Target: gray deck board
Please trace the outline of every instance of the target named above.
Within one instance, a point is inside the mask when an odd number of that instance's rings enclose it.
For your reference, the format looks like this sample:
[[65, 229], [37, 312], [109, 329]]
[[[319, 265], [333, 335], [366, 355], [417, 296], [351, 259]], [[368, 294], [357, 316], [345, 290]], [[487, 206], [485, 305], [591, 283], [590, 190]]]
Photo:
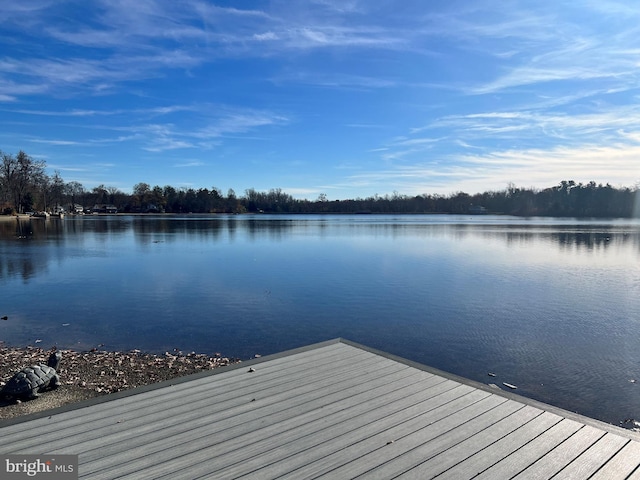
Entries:
[[569, 463], [576, 459], [576, 458], [604, 435], [606, 433], [590, 426], [583, 426], [583, 427], [559, 445], [546, 455], [534, 463], [518, 475], [513, 478], [518, 479], [543, 478], [550, 478], [558, 473]]
[[[135, 416], [141, 412], [151, 412], [158, 409], [164, 410], [167, 402], [176, 401], [192, 405], [200, 399], [205, 399], [210, 403], [212, 395], [232, 399], [246, 395], [261, 388], [269, 381], [280, 380], [279, 386], [290, 382], [292, 373], [300, 376], [318, 374], [324, 377], [334, 375], [335, 370], [323, 371], [322, 366], [336, 363], [331, 357], [337, 354], [333, 347], [328, 353], [311, 352], [306, 355], [302, 354], [293, 359], [290, 363], [285, 363], [284, 359], [261, 367], [261, 378], [251, 383], [243, 382], [246, 370], [223, 373], [216, 377], [215, 392], [211, 390], [211, 377], [205, 377], [194, 381], [187, 386], [168, 387], [161, 394], [156, 391], [151, 391], [123, 398], [117, 402], [108, 402], [99, 409], [84, 409], [63, 413], [48, 421], [41, 419], [36, 422], [39, 428], [35, 432], [32, 425], [19, 424], [3, 429], [4, 437], [10, 442], [13, 435], [26, 441], [31, 438], [35, 445], [47, 440], [46, 435], [50, 434], [52, 438], [58, 438], [66, 433], [73, 435], [73, 428], [83, 429], [86, 424], [91, 423], [99, 429], [101, 421], [108, 423], [122, 415], [129, 417]], [[357, 359], [369, 359], [361, 352], [352, 352], [352, 356], [346, 356], [340, 359], [347, 365], [353, 362], [354, 368], [358, 368]]]
[[[216, 445], [248, 432], [255, 432], [257, 422], [262, 426], [295, 416], [300, 411], [312, 411], [335, 402], [337, 398], [342, 398], [353, 393], [360, 386], [365, 386], [369, 384], [366, 377], [361, 377], [359, 385], [348, 388], [349, 384], [343, 380], [320, 390], [307, 391], [309, 387], [302, 385], [296, 395], [289, 391], [269, 397], [263, 402], [246, 400], [242, 405], [233, 407], [221, 413], [210, 414], [203, 412], [186, 422], [180, 419], [176, 425], [184, 434], [184, 440], [175, 436], [173, 431], [163, 431], [163, 436], [158, 437], [157, 432], [149, 431], [135, 440], [140, 446], [135, 452], [123, 451], [121, 441], [110, 441], [110, 448], [106, 451], [97, 447], [88, 453], [88, 458], [99, 457], [94, 464], [95, 469], [104, 469], [104, 464], [112, 461], [111, 456], [117, 456], [120, 470], [124, 467], [124, 463], [131, 457], [135, 461], [140, 455], [144, 455], [148, 461], [160, 461], [167, 457], [167, 452], [181, 455], [184, 448], [191, 450], [198, 448], [196, 455], [202, 455], [207, 445]], [[380, 378], [371, 380], [374, 387], [376, 382], [383, 382], [391, 375], [384, 375], [384, 369], [380, 368]], [[167, 434], [171, 435], [172, 445], [165, 440]], [[226, 414], [231, 410], [233, 414]], [[403, 381], [403, 376], [398, 381]]]
[[602, 465], [607, 463], [629, 440], [618, 436], [607, 433], [588, 449], [561, 471], [560, 475], [565, 478], [590, 478]]
[[582, 424], [568, 419], [563, 419], [555, 424], [542, 434], [523, 446], [518, 450], [505, 456], [493, 465], [475, 477], [478, 480], [489, 480], [497, 478], [510, 478], [518, 474], [537, 460], [542, 457], [573, 434], [582, 427]]
[[[122, 435], [130, 436], [135, 435], [141, 444], [149, 440], [148, 435], [155, 436], [156, 432], [151, 422], [160, 414], [167, 417], [163, 424], [165, 434], [177, 435], [184, 433], [193, 436], [192, 424], [199, 424], [206, 421], [208, 426], [223, 430], [231, 428], [247, 428], [251, 431], [255, 429], [254, 420], [259, 419], [263, 422], [269, 417], [286, 410], [288, 416], [293, 415], [299, 410], [306, 411], [314, 408], [314, 404], [331, 402], [334, 394], [342, 398], [348, 393], [356, 393], [364, 388], [384, 387], [394, 380], [400, 382], [412, 373], [409, 369], [400, 370], [391, 365], [379, 367], [375, 376], [361, 375], [357, 381], [350, 377], [338, 375], [330, 378], [331, 383], [299, 380], [297, 388], [284, 390], [281, 385], [272, 386], [258, 392], [251, 390], [239, 397], [222, 400], [212, 408], [205, 408], [200, 404], [190, 404], [191, 410], [185, 411], [184, 407], [185, 399], [180, 400], [179, 404], [152, 414], [152, 418], [142, 417], [134, 417], [128, 420], [127, 428], [121, 431], [115, 431], [112, 436], [105, 440], [105, 434], [110, 434], [109, 429], [105, 429], [96, 438], [98, 446], [103, 445], [107, 439], [111, 443], [118, 444], [124, 439]], [[85, 441], [83, 445], [90, 448], [94, 445]]]
[[[296, 442], [292, 444], [285, 444], [275, 449], [271, 449], [264, 455], [257, 457], [246, 458], [227, 469], [223, 469], [217, 472], [223, 479], [225, 475], [245, 475], [256, 472], [258, 478], [265, 475], [281, 478], [287, 473], [309, 464], [314, 459], [323, 458], [330, 453], [342, 451], [349, 446], [408, 417], [414, 419], [417, 412], [431, 409], [443, 404], [448, 404], [451, 398], [462, 394], [447, 383], [431, 388], [429, 394], [435, 394], [431, 399], [415, 404], [415, 395], [391, 406], [386, 408], [368, 412], [367, 416], [351, 419], [349, 428], [345, 430], [344, 425], [337, 429], [324, 430], [321, 434], [306, 438], [304, 442]], [[295, 478], [301, 478], [301, 473], [296, 471]], [[378, 439], [380, 443], [386, 443], [386, 439]], [[424, 398], [424, 392], [420, 392], [419, 396]], [[437, 392], [447, 388], [443, 393]]]
[[528, 425], [542, 414], [540, 410], [530, 406], [526, 406], [483, 430], [469, 437], [452, 447], [422, 463], [410, 470], [406, 478], [424, 478], [426, 474], [434, 476], [442, 473], [459, 463], [480, 452], [485, 453], [487, 447], [520, 429], [522, 424]]
[[640, 467], [636, 467], [633, 471], [627, 478], [627, 480], [640, 480]]
[[496, 389], [340, 340], [336, 340], [136, 390], [12, 421], [0, 421], [0, 453], [47, 454], [79, 454], [79, 478], [104, 479], [129, 478], [180, 479], [210, 478], [281, 479], [332, 478], [492, 478], [627, 478], [640, 478], [640, 435]]
[[[319, 443], [330, 441], [343, 431], [345, 424], [353, 426], [375, 422], [385, 418], [394, 409], [400, 410], [408, 408], [416, 401], [416, 397], [423, 396], [423, 390], [433, 391], [434, 396], [439, 391], [451, 388], [446, 382], [438, 382], [434, 377], [423, 381], [414, 378], [415, 383], [394, 391], [389, 397], [378, 397], [376, 392], [368, 392], [351, 407], [332, 416], [331, 409], [340, 408], [337, 403], [322, 411], [322, 416], [309, 423], [295, 425], [289, 430], [275, 438], [267, 432], [257, 438], [238, 438], [238, 448], [225, 448], [221, 451], [217, 448], [211, 448], [212, 458], [216, 458], [215, 466], [209, 465], [199, 465], [192, 467], [189, 471], [193, 476], [216, 473], [224, 476], [238, 468], [245, 472], [267, 465], [272, 460], [281, 460], [286, 457], [290, 458], [299, 453], [313, 451]], [[287, 423], [283, 422], [280, 427], [285, 427]], [[251, 448], [241, 448], [247, 445]]]
[[470, 456], [454, 466], [445, 471], [440, 477], [442, 479], [448, 479], [471, 478], [481, 473], [500, 461], [501, 459], [518, 450], [559, 422], [562, 418], [549, 412], [544, 412], [510, 433], [483, 449]]
[[396, 456], [384, 464], [366, 473], [362, 478], [392, 478], [402, 475], [421, 479], [425, 471], [441, 473], [454, 464], [481, 449], [489, 442], [516, 428], [519, 423], [528, 421], [541, 413], [532, 407], [525, 406], [510, 400], [462, 425], [449, 431], [445, 434], [433, 439], [426, 440], [424, 436], [413, 436], [409, 437], [416, 445], [407, 452]]
[[591, 477], [591, 480], [615, 480], [627, 478], [637, 466], [640, 455], [640, 443], [636, 442], [630, 441], [611, 459]]
[[[248, 454], [255, 455], [257, 447], [253, 445], [250, 449], [245, 448], [251, 440], [245, 438], [244, 443], [228, 444], [238, 437], [250, 437], [254, 441], [258, 439], [267, 439], [269, 445], [274, 445], [280, 442], [287, 442], [292, 435], [287, 423], [302, 422], [302, 434], [308, 434], [309, 425], [304, 422], [318, 416], [321, 423], [349, 420], [346, 415], [337, 415], [327, 420], [337, 405], [340, 409], [340, 400], [350, 397], [359, 392], [363, 398], [357, 403], [366, 407], [366, 397], [370, 397], [394, 387], [398, 389], [390, 400], [398, 400], [407, 393], [408, 388], [420, 380], [419, 375], [409, 375], [398, 379], [391, 385], [387, 382], [378, 387], [377, 384], [384, 381], [385, 377], [348, 388], [341, 384], [337, 384], [325, 389], [321, 394], [314, 392], [304, 398], [300, 397], [298, 401], [309, 400], [297, 406], [287, 402], [277, 402], [266, 408], [261, 408], [258, 402], [250, 402], [259, 411], [251, 413], [251, 417], [259, 420], [260, 424], [257, 429], [255, 422], [238, 415], [222, 421], [202, 419], [205, 425], [200, 427], [194, 425], [191, 430], [187, 424], [184, 439], [171, 436], [172, 444], [168, 444], [162, 437], [154, 442], [148, 439], [139, 443], [144, 444], [144, 449], [136, 452], [122, 452], [122, 448], [107, 453], [111, 455], [118, 455], [119, 468], [131, 457], [134, 461], [141, 452], [147, 455], [154, 454], [153, 461], [160, 461], [167, 456], [167, 451], [174, 452], [181, 449], [181, 445], [188, 445], [189, 449], [197, 456], [207, 453], [211, 459], [226, 451], [226, 456], [216, 464], [221, 467], [222, 461], [229, 462], [237, 455]], [[183, 469], [194, 461], [187, 454], [178, 462], [172, 468]], [[97, 470], [101, 467], [100, 463], [110, 461], [103, 452], [95, 451], [103, 460], [95, 462]], [[422, 383], [426, 389], [427, 384], [439, 380], [432, 378]], [[378, 388], [362, 391], [364, 385]], [[278, 430], [262, 431], [274, 425]]]
[[[93, 439], [104, 439], [114, 433], [122, 432], [126, 435], [136, 435], [144, 428], [155, 431], [155, 421], [162, 421], [164, 427], [173, 422], [183, 422], [189, 419], [199, 419], [203, 413], [203, 408], [207, 407], [207, 413], [221, 412], [226, 417], [236, 415], [253, 408], [248, 403], [259, 393], [266, 399], [272, 392], [283, 395], [287, 388], [299, 387], [308, 389], [312, 391], [320, 389], [323, 382], [350, 382], [350, 376], [340, 369], [350, 367], [362, 369], [363, 378], [376, 375], [384, 369], [377, 365], [375, 369], [371, 367], [371, 359], [364, 358], [359, 361], [351, 357], [342, 362], [333, 362], [339, 370], [327, 369], [314, 377], [313, 371], [302, 367], [293, 372], [265, 372], [257, 376], [253, 373], [249, 374], [245, 369], [232, 371], [234, 377], [222, 379], [233, 381], [233, 387], [227, 382], [226, 388], [218, 388], [217, 381], [214, 385], [210, 376], [206, 383], [200, 382], [196, 385], [168, 387], [164, 392], [149, 392], [145, 399], [117, 409], [89, 409], [89, 413], [83, 409], [78, 417], [65, 422], [54, 422], [48, 423], [43, 419], [37, 422], [39, 431], [27, 430], [27, 435], [20, 430], [12, 434], [8, 432], [4, 437], [17, 448], [37, 448], [47, 442], [54, 442], [59, 449], [79, 443], [85, 444]], [[388, 360], [385, 368], [399, 369]], [[85, 430], [88, 423], [94, 427], [90, 433]], [[406, 366], [402, 366], [401, 370], [407, 370]]]
[[318, 445], [302, 457], [289, 460], [286, 465], [272, 465], [270, 469], [264, 469], [259, 472], [273, 472], [281, 478], [313, 478], [341, 467], [348, 461], [358, 459], [369, 454], [374, 455], [401, 436], [403, 432], [416, 430], [454, 413], [465, 405], [477, 402], [488, 396], [485, 392], [471, 391], [458, 387], [446, 392], [428, 401], [417, 404], [406, 410], [400, 411], [373, 424], [365, 425], [358, 429], [345, 432], [332, 440]]

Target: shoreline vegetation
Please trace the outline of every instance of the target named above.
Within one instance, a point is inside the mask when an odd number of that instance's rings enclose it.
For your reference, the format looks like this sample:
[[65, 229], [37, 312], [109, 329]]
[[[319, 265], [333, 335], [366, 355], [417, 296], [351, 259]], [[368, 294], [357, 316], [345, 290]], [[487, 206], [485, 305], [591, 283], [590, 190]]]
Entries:
[[240, 195], [230, 188], [225, 195], [219, 188], [176, 188], [169, 185], [155, 187], [143, 182], [135, 184], [130, 195], [115, 187], [100, 185], [90, 190], [77, 181], [65, 182], [58, 171], [51, 175], [46, 174], [46, 162], [34, 159], [21, 150], [16, 156], [0, 151], [0, 213], [11, 214], [42, 211], [50, 213], [99, 211], [127, 213], [171, 213], [175, 214], [198, 213], [274, 213], [341, 214], [358, 213], [399, 214], [424, 214], [435, 213], [458, 214], [488, 213], [521, 216], [628, 218], [640, 215], [640, 184], [636, 183], [633, 187], [615, 186], [594, 182], [578, 183], [573, 180], [562, 180], [557, 185], [546, 188], [521, 188], [510, 182], [504, 189], [472, 194], [457, 192], [446, 195], [426, 193], [415, 195], [406, 195], [396, 192], [382, 196], [377, 194], [364, 198], [330, 200], [325, 193], [320, 193], [315, 200], [297, 199], [278, 188], [263, 192], [250, 188]]
[[[62, 358], [58, 371], [61, 383], [57, 389], [44, 392], [37, 399], [16, 403], [0, 399], [0, 420], [42, 411], [96, 397], [134, 388], [157, 383], [179, 377], [238, 363], [239, 359], [225, 357], [218, 353], [211, 355], [175, 351], [157, 355], [134, 350], [127, 352], [103, 351], [94, 349], [82, 352], [61, 348]], [[52, 349], [45, 349], [31, 346], [21, 347], [6, 346], [0, 341], [0, 387], [4, 385], [15, 373], [25, 367], [38, 364], [45, 364]]]

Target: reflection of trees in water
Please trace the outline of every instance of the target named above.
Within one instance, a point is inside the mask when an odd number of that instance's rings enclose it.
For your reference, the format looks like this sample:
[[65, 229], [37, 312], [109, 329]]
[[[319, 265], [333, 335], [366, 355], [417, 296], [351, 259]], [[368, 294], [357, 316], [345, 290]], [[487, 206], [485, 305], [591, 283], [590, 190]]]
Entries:
[[0, 223], [0, 238], [1, 240], [16, 238], [32, 234], [29, 220], [15, 220], [11, 221], [7, 220], [2, 220]]
[[415, 237], [428, 242], [429, 238], [458, 241], [468, 238], [478, 238], [494, 241], [503, 241], [510, 245], [531, 245], [542, 242], [550, 246], [554, 245], [562, 251], [573, 249], [587, 252], [623, 248], [640, 254], [640, 228], [634, 225], [621, 225], [601, 223], [592, 225], [552, 224], [508, 224], [497, 221], [493, 224], [464, 223], [462, 217], [459, 223], [431, 219], [427, 221], [411, 216], [366, 218], [316, 216], [312, 217], [288, 217], [216, 215], [217, 216], [96, 216], [59, 219], [26, 219], [0, 222], [0, 278], [19, 276], [26, 280], [47, 269], [48, 262], [73, 254], [67, 247], [77, 247], [81, 249], [90, 244], [108, 245], [110, 240], [120, 239], [123, 235], [132, 234], [136, 243], [143, 246], [161, 242], [169, 243], [188, 240], [215, 242], [223, 240], [233, 242], [237, 237], [252, 240], [284, 241], [293, 234], [320, 238], [330, 235], [349, 237], [367, 236], [385, 238]]
[[27, 239], [36, 240], [55, 239], [61, 236], [66, 231], [67, 223], [56, 218], [51, 219], [37, 218], [22, 218], [14, 221], [4, 220], [0, 221], [0, 240], [19, 239]]
[[[12, 256], [2, 255], [0, 258], [0, 279], [7, 278], [19, 277], [26, 281], [27, 281], [39, 273], [47, 270], [47, 266], [46, 262], [41, 264], [31, 257], [27, 256]], [[40, 267], [38, 272], [38, 266]]]
[[[579, 250], [590, 251], [614, 248], [634, 248], [640, 254], [640, 232], [636, 231], [619, 231], [615, 229], [607, 229], [609, 230], [577, 231], [538, 231], [528, 232], [524, 231], [510, 232], [506, 232], [503, 234], [508, 244], [524, 244], [542, 241], [552, 245], [556, 245], [560, 250], [566, 250], [572, 248]], [[494, 233], [491, 237], [495, 237]]]
[[225, 217], [220, 218], [214, 217], [141, 217], [132, 218], [131, 228], [135, 235], [135, 238], [138, 243], [148, 243], [161, 241], [166, 242], [171, 242], [191, 236], [196, 236], [202, 240], [218, 238], [228, 227], [228, 221]]
[[64, 249], [59, 247], [67, 244], [67, 224], [59, 219], [29, 218], [23, 218], [14, 221], [0, 220], [0, 278], [5, 278], [18, 276], [26, 281], [39, 274], [47, 271], [49, 262], [63, 258], [66, 254]]
[[[0, 263], [0, 279], [15, 277], [19, 277], [27, 281], [42, 271], [46, 271], [47, 266], [46, 253], [31, 248], [32, 240], [37, 237], [33, 229], [37, 231], [43, 227], [36, 222], [32, 225], [31, 219], [14, 220], [16, 221], [0, 220], [0, 243]], [[45, 261], [40, 262], [38, 257], [42, 257]], [[6, 241], [7, 248], [3, 245]]]
[[607, 248], [613, 245], [625, 244], [631, 240], [630, 236], [624, 235], [615, 235], [609, 232], [560, 232], [550, 235], [554, 242], [559, 244], [561, 248], [569, 246], [574, 246], [580, 249], [585, 248], [590, 250], [597, 248]]
[[357, 235], [370, 234], [389, 236], [415, 236], [427, 239], [430, 237], [443, 239], [450, 238], [456, 241], [460, 241], [470, 238], [481, 238], [494, 241], [504, 240], [508, 245], [532, 245], [541, 241], [550, 245], [555, 245], [562, 250], [573, 247], [583, 250], [593, 250], [613, 248], [635, 248], [640, 254], [640, 227], [621, 227], [609, 225], [578, 226], [574, 227], [567, 225], [534, 225], [530, 226], [499, 224], [491, 225], [461, 224], [406, 224], [346, 225], [350, 231]]

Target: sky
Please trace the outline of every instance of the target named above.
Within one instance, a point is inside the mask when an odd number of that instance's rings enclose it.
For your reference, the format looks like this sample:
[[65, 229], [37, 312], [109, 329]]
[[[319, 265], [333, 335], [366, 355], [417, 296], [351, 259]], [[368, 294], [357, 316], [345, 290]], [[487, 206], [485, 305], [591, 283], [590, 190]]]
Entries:
[[184, 188], [218, 188], [224, 193], [278, 188], [295, 197], [313, 200], [323, 194], [331, 200], [398, 193], [402, 195], [476, 193], [509, 187], [547, 188], [569, 180], [635, 187], [640, 180], [640, 3], [633, 1], [587, 0], [558, 1], [428, 0], [273, 0], [269, 1], [167, 0], [31, 0], [24, 2], [5, 2], [0, 10], [0, 151], [10, 155], [22, 150], [45, 163], [50, 174], [57, 170], [65, 181], [78, 181], [88, 190], [102, 184], [129, 193], [136, 183]]

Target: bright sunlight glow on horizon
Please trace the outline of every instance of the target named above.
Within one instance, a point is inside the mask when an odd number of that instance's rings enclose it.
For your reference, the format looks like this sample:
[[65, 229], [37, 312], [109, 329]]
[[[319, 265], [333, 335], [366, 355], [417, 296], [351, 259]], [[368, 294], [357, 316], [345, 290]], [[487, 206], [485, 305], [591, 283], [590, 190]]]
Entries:
[[33, 0], [6, 3], [0, 11], [0, 151], [14, 155], [21, 149], [34, 158], [46, 161], [48, 172], [59, 171], [65, 182], [78, 181], [88, 190], [101, 184], [130, 192], [135, 183], [183, 187], [265, 191], [276, 187], [298, 198], [344, 199], [398, 193], [407, 195], [504, 190], [510, 183], [525, 188], [547, 188], [566, 180], [635, 187], [640, 181], [640, 2], [577, 0], [572, 2], [502, 1], [342, 0], [272, 1], [162, 0]]

